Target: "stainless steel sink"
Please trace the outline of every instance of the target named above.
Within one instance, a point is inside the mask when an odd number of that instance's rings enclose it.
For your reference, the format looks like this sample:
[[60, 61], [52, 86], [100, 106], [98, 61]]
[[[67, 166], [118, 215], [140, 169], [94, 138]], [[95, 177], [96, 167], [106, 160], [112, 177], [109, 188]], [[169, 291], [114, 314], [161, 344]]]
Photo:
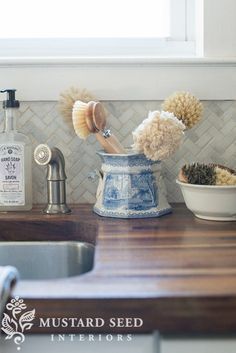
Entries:
[[92, 270], [94, 259], [94, 251], [95, 247], [93, 245], [86, 243], [73, 241], [57, 242], [37, 242], [26, 241], [28, 242], [0, 242], [0, 266], [9, 265], [15, 266], [19, 271], [21, 279], [30, 280], [65, 278], [73, 276], [77, 276]]

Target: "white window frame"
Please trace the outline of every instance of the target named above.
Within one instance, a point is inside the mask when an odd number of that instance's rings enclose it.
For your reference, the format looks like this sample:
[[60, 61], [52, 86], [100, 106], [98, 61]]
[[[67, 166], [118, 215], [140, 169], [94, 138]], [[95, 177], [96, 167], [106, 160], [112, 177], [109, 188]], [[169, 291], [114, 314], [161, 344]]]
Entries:
[[[70, 86], [88, 89], [101, 100], [156, 100], [163, 99], [174, 91], [179, 90], [185, 90], [190, 91], [201, 99], [209, 100], [236, 99], [236, 23], [234, 16], [236, 9], [236, 0], [197, 0], [199, 19], [203, 22], [202, 31], [196, 32], [200, 39], [197, 43], [203, 43], [198, 49], [199, 57], [183, 57], [178, 58], [150, 56], [145, 55], [141, 56], [93, 57], [0, 57], [0, 69], [1, 87], [14, 87], [18, 89], [18, 97], [22, 100], [47, 100], [57, 100], [60, 93]], [[228, 24], [219, 27], [219, 23]]]
[[177, 41], [191, 41], [195, 39], [194, 26], [194, 21], [195, 1], [199, 0], [171, 0], [171, 38]]
[[57, 59], [62, 57], [71, 58], [84, 58], [89, 57], [98, 58], [106, 56], [111, 58], [124, 57], [129, 56], [138, 57], [143, 56], [147, 57], [160, 56], [168, 56], [195, 55], [194, 36], [194, 29], [191, 21], [188, 20], [194, 10], [194, 4], [196, 0], [170, 0], [171, 20], [171, 34], [169, 38], [159, 38], [115, 39], [110, 38], [104, 39], [91, 38], [87, 39], [9, 39], [0, 39], [1, 57], [21, 58], [24, 57], [44, 58], [48, 57]]

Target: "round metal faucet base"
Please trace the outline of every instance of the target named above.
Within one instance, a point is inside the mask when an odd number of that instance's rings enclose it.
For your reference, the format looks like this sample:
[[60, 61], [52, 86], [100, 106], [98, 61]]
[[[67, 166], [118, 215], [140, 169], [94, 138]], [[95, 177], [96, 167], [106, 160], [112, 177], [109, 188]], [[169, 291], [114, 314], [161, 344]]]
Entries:
[[43, 213], [48, 214], [69, 214], [71, 213], [71, 209], [65, 204], [48, 204], [44, 210], [43, 208]]

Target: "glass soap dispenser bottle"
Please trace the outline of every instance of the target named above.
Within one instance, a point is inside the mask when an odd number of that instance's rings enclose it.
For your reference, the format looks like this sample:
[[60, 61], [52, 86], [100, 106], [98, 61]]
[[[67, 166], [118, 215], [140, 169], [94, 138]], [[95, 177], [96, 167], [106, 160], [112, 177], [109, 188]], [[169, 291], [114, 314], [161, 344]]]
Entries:
[[19, 101], [15, 99], [15, 89], [6, 89], [0, 91], [7, 94], [7, 99], [3, 101], [4, 117], [4, 129], [0, 135], [0, 211], [19, 211], [30, 210], [32, 207], [32, 150], [30, 138], [17, 131], [16, 125], [19, 114], [19, 109], [20, 105]]

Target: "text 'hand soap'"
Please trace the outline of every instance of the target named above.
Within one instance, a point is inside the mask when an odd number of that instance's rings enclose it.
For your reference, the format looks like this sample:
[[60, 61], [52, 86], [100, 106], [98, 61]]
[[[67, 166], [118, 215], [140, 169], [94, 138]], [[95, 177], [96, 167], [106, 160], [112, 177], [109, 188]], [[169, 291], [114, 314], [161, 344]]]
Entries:
[[15, 89], [8, 89], [0, 91], [2, 93], [7, 92], [7, 99], [3, 101], [3, 107], [5, 115], [4, 128], [3, 132], [0, 135], [0, 211], [19, 211], [30, 210], [32, 207], [32, 150], [30, 138], [17, 131], [16, 125], [19, 112], [20, 103], [15, 98]]

